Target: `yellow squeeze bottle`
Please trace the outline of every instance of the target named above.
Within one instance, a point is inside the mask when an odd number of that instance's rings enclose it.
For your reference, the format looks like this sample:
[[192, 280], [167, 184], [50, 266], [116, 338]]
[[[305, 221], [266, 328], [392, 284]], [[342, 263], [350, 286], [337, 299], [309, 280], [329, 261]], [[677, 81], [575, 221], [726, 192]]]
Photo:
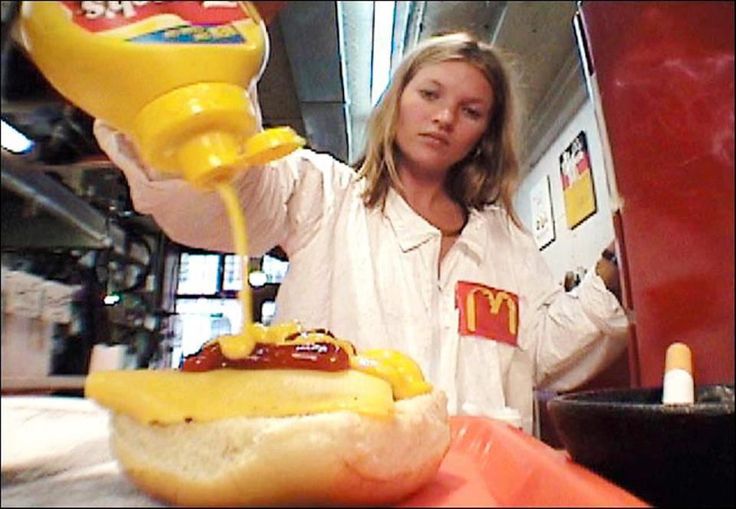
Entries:
[[34, 62], [60, 93], [94, 117], [101, 119], [131, 137], [144, 163], [160, 171], [181, 175], [196, 187], [213, 188], [229, 181], [238, 170], [280, 158], [304, 144], [304, 140], [288, 127], [278, 127], [257, 133], [256, 113], [247, 90], [261, 75], [267, 60], [268, 37], [263, 20], [251, 2], [193, 1], [154, 2], [106, 1], [26, 1], [21, 4], [20, 40]]

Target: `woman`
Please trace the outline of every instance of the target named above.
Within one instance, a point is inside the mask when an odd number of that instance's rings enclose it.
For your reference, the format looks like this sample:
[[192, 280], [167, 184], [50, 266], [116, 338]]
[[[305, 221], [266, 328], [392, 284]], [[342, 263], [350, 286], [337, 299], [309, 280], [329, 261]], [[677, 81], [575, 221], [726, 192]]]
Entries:
[[[595, 274], [583, 281], [576, 298], [567, 294], [553, 278], [530, 235], [523, 230], [511, 204], [519, 167], [514, 138], [514, 109], [508, 73], [495, 50], [465, 34], [451, 34], [430, 39], [417, 47], [403, 62], [369, 122], [367, 150], [357, 172], [328, 155], [301, 150], [267, 166], [248, 170], [234, 180], [247, 219], [251, 255], [259, 255], [278, 244], [289, 254], [290, 268], [277, 297], [276, 321], [298, 320], [306, 327], [324, 327], [364, 348], [400, 349], [418, 361], [429, 380], [447, 393], [450, 413], [476, 413], [494, 415], [510, 407], [520, 412], [525, 430], [531, 430], [534, 383], [572, 364], [578, 354], [594, 349], [604, 336], [623, 333], [627, 323], [618, 301]], [[126, 174], [137, 211], [150, 213], [172, 239], [187, 245], [216, 250], [233, 251], [225, 210], [217, 194], [196, 191], [181, 180], [157, 180], [155, 170], [143, 168], [123, 137], [98, 123], [95, 132], [102, 148]]]

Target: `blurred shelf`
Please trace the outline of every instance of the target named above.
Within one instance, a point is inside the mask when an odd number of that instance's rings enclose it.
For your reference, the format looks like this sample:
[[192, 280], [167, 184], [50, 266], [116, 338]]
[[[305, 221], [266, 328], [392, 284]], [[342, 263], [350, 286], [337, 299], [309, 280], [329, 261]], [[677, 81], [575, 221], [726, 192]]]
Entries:
[[86, 375], [49, 375], [47, 376], [35, 376], [31, 377], [13, 376], [3, 376], [0, 385], [3, 393], [8, 392], [23, 392], [68, 389], [83, 389], [86, 377]]

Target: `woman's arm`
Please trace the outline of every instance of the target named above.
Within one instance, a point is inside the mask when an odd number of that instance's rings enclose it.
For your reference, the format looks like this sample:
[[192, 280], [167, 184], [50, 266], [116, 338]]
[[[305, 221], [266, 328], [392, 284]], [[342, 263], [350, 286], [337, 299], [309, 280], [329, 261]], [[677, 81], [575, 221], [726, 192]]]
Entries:
[[588, 378], [604, 367], [602, 362], [619, 354], [625, 347], [625, 338], [628, 331], [628, 320], [617, 298], [607, 288], [600, 276], [593, 270], [589, 270], [575, 293], [568, 293], [554, 278], [531, 237], [524, 233], [520, 249], [524, 254], [520, 269], [520, 274], [523, 302], [521, 325], [524, 329], [523, 340], [535, 363], [536, 381], [540, 382], [552, 376], [556, 381], [565, 384], [565, 371], [578, 381]]
[[[305, 151], [299, 151], [276, 162], [244, 171], [232, 181], [244, 213], [248, 232], [250, 255], [258, 256], [276, 245], [282, 245], [287, 251], [297, 248], [318, 224], [328, 204], [324, 200], [326, 188], [333, 184], [333, 175], [340, 165], [329, 156]], [[133, 204], [138, 213], [149, 214], [171, 239], [185, 245], [211, 250], [229, 252], [234, 250], [229, 222], [222, 200], [217, 192], [196, 189], [179, 178], [168, 178], [145, 166], [137, 155], [135, 148], [124, 135], [97, 120], [94, 129], [95, 135], [102, 149], [123, 172], [129, 184]]]

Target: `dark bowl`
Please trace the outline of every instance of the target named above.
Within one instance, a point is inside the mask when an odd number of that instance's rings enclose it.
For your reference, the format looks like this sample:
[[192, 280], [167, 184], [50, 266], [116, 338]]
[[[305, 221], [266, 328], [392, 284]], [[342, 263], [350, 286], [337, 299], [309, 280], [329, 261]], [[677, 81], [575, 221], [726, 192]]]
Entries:
[[655, 506], [734, 506], [734, 384], [728, 385], [705, 385], [695, 389], [695, 404], [682, 406], [662, 405], [662, 388], [610, 389], [570, 393], [553, 398], [548, 403], [548, 409], [561, 441], [574, 461], [605, 477]]

